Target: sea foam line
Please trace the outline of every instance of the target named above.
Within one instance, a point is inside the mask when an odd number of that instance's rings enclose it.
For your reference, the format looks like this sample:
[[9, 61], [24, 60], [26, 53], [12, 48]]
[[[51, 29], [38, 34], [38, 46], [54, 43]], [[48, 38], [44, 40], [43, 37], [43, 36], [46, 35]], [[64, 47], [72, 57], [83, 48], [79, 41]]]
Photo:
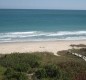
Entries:
[[63, 31], [53, 32], [49, 32], [35, 31], [29, 31], [27, 32], [12, 32], [4, 33], [0, 33], [0, 38], [5, 38], [9, 37], [13, 38], [22, 37], [28, 37], [41, 36], [47, 36], [52, 37], [55, 36], [53, 37], [58, 36], [56, 37], [63, 36], [72, 36], [73, 35], [78, 36], [82, 36], [82, 35], [86, 36], [86, 31]]
[[21, 39], [17, 38], [18, 39], [7, 38], [9, 39], [0, 39], [0, 43], [7, 42], [22, 42], [35, 41], [55, 41], [62, 40], [60, 41], [65, 40], [65, 41], [74, 40], [86, 40], [86, 37], [82, 36], [78, 37], [71, 37], [59, 38], [39, 38], [35, 39], [37, 38], [30, 39], [32, 38], [27, 39], [23, 39], [25, 38]]

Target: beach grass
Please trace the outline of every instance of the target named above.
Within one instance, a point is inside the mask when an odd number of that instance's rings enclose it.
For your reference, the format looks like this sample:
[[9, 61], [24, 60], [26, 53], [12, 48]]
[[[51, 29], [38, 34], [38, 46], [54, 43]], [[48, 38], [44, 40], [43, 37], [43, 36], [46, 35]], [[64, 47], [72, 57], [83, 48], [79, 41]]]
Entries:
[[[58, 72], [59, 73], [60, 77], [59, 75], [58, 80], [78, 80], [79, 74], [84, 74], [85, 77], [86, 73], [86, 63], [83, 59], [79, 58], [78, 57], [68, 53], [67, 51], [61, 51], [57, 53], [61, 56], [56, 56], [52, 54], [54, 53], [46, 52], [41, 52], [25, 53], [15, 53], [3, 55], [0, 58], [0, 64], [1, 66], [6, 68], [7, 70], [6, 69], [5, 73], [3, 69], [1, 69], [4, 74], [0, 74], [0, 77], [1, 75], [4, 79], [4, 80], [8, 80], [6, 79], [11, 80], [13, 77], [16, 80], [22, 80], [19, 78], [21, 78], [20, 74], [21, 76], [22, 74], [22, 79], [26, 80], [30, 79], [31, 80], [57, 80], [57, 75], [56, 76], [52, 76], [53, 75], [58, 73], [57, 72]], [[48, 75], [49, 70], [52, 73], [53, 70], [53, 74], [51, 74]], [[9, 78], [8, 74], [12, 75]], [[84, 80], [82, 77], [84, 76], [82, 76], [80, 77]], [[46, 68], [47, 65], [47, 70]], [[13, 74], [18, 74], [16, 75]], [[40, 74], [45, 74], [43, 75]], [[57, 71], [56, 73], [55, 71], [56, 71]], [[51, 76], [48, 76], [50, 75], [51, 75]], [[5, 78], [4, 77], [5, 75]], [[86, 80], [86, 77], [85, 78]]]

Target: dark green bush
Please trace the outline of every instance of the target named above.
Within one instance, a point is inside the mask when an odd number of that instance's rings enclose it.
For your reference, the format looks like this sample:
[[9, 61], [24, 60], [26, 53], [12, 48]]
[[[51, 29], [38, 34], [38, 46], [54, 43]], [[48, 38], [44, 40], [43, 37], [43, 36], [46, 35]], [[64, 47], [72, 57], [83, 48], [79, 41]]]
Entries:
[[39, 67], [40, 63], [40, 58], [32, 54], [21, 54], [23, 55], [19, 54], [9, 54], [11, 55], [7, 55], [1, 58], [0, 59], [0, 64], [5, 67], [10, 67], [18, 71], [25, 72], [29, 71], [27, 70], [29, 69]]
[[18, 76], [18, 80], [28, 80], [28, 76], [27, 78], [26, 74], [22, 73], [18, 73], [17, 78]]
[[7, 69], [2, 66], [0, 66], [0, 80], [2, 80], [4, 78], [4, 74], [6, 70]]
[[39, 70], [35, 72], [36, 77], [39, 79], [47, 77], [46, 70], [43, 68], [39, 69]]
[[26, 72], [31, 69], [29, 65], [30, 64], [20, 63], [15, 65], [17, 66], [13, 68], [19, 72]]
[[56, 65], [47, 65], [46, 67], [45, 65], [46, 74], [47, 72], [47, 77], [54, 78], [55, 76], [58, 80], [59, 79], [61, 75], [60, 70]]
[[48, 65], [46, 66], [45, 67], [40, 69], [37, 71], [36, 71], [35, 75], [38, 79], [45, 78], [54, 78], [58, 79], [62, 76], [61, 75], [59, 68], [58, 69], [56, 65]]
[[28, 80], [28, 78], [25, 74], [21, 72], [17, 72], [12, 69], [13, 68], [8, 68], [5, 73], [6, 74], [4, 74], [5, 76], [4, 80]]

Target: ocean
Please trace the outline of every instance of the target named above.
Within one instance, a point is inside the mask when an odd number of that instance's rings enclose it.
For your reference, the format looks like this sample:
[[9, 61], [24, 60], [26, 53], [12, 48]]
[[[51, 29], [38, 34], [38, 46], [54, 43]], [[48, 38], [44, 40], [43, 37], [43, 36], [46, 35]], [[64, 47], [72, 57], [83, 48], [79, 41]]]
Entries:
[[86, 10], [45, 10], [41, 9], [37, 10], [36, 8], [36, 10], [32, 9], [0, 9], [0, 43], [5, 42], [18, 42], [35, 41], [50, 41], [67, 40], [86, 40]]

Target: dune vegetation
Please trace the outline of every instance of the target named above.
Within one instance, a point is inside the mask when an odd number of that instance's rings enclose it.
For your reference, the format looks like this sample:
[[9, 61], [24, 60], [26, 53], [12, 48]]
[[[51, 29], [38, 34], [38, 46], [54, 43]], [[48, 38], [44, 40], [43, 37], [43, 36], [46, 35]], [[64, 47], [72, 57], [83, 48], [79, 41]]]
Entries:
[[56, 56], [52, 54], [54, 53], [46, 52], [42, 52], [26, 53], [15, 53], [3, 55], [1, 55], [0, 60], [0, 80], [86, 80], [86, 62], [82, 59], [69, 53], [68, 51], [60, 51], [57, 53], [61, 56]]

